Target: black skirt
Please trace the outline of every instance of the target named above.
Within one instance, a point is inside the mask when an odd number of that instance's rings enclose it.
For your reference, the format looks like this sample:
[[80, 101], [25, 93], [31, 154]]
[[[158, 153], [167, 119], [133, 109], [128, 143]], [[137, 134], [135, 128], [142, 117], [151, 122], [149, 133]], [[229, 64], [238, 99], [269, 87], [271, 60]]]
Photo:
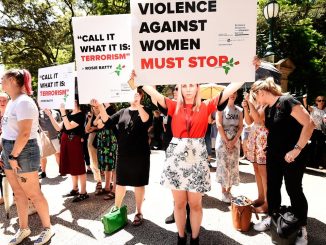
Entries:
[[116, 185], [138, 187], [148, 185], [149, 180], [150, 162], [150, 154], [134, 155], [130, 156], [122, 155], [118, 154], [117, 158], [116, 175]]

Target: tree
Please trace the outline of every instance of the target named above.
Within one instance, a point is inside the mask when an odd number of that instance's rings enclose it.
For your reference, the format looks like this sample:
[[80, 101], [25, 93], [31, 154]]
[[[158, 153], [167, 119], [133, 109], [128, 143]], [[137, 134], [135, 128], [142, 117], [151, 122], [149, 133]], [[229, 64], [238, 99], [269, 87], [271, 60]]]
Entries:
[[[326, 52], [325, 45], [325, 23], [326, 1], [322, 0], [311, 1], [307, 0], [278, 0], [280, 7], [280, 12], [279, 17], [276, 22], [275, 37], [277, 56], [278, 59], [285, 58], [290, 58], [297, 67], [289, 77], [289, 87], [291, 91], [297, 90], [305, 90], [305, 85], [308, 92], [308, 99], [312, 100], [319, 94], [325, 94], [326, 90], [326, 79], [325, 74], [326, 70], [325, 61], [325, 56]], [[262, 10], [267, 1], [259, 1], [258, 21], [257, 52], [262, 56], [267, 42], [268, 34], [268, 26], [262, 14]]]

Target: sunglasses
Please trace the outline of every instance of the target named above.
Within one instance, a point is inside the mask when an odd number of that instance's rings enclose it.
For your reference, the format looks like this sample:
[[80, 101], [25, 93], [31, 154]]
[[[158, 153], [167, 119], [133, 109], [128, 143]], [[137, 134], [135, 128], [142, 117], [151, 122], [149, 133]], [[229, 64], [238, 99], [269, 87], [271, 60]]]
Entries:
[[325, 102], [326, 100], [316, 100], [316, 102]]

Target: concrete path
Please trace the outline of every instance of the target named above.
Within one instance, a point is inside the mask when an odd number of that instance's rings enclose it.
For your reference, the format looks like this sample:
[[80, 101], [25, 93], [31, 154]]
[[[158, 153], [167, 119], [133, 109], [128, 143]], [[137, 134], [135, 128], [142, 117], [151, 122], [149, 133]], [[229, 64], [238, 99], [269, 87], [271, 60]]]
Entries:
[[[111, 236], [106, 236], [103, 232], [103, 226], [100, 220], [103, 214], [107, 213], [113, 204], [113, 201], [105, 201], [102, 196], [94, 196], [95, 184], [92, 175], [88, 175], [87, 190], [90, 194], [90, 198], [80, 203], [72, 203], [70, 198], [65, 198], [61, 196], [71, 190], [71, 177], [58, 177], [58, 169], [53, 157], [49, 158], [48, 169], [48, 178], [42, 179], [42, 190], [49, 203], [52, 223], [57, 233], [48, 244], [68, 245], [111, 244], [117, 245], [122, 244], [176, 244], [176, 224], [166, 225], [164, 222], [165, 218], [172, 213], [173, 205], [171, 192], [159, 185], [160, 175], [164, 158], [164, 151], [153, 151], [151, 158], [151, 166], [150, 183], [146, 189], [145, 200], [143, 210], [145, 220], [142, 226], [134, 227], [130, 224], [135, 214], [135, 206], [133, 190], [129, 188], [124, 202], [128, 207], [129, 224], [122, 230]], [[203, 219], [199, 243], [203, 244], [271, 244], [270, 233], [258, 233], [252, 229], [244, 234], [233, 229], [230, 210], [230, 206], [220, 201], [221, 192], [220, 187], [215, 181], [215, 172], [211, 171], [212, 190], [203, 197]], [[326, 244], [326, 175], [325, 171], [314, 171], [308, 169], [304, 177], [304, 190], [309, 203], [309, 215], [308, 224], [309, 244]], [[233, 188], [232, 192], [234, 196], [243, 195], [255, 200], [257, 194], [255, 180], [252, 165], [245, 160], [240, 164], [241, 184], [237, 187]], [[4, 206], [0, 205], [0, 245], [6, 245], [18, 228], [15, 205], [10, 208], [10, 220], [5, 219]], [[32, 235], [21, 244], [32, 244], [41, 230], [38, 214], [30, 216], [29, 223], [32, 230]], [[283, 187], [283, 203], [289, 205], [289, 200]], [[252, 222], [257, 223], [256, 219], [253, 215]]]

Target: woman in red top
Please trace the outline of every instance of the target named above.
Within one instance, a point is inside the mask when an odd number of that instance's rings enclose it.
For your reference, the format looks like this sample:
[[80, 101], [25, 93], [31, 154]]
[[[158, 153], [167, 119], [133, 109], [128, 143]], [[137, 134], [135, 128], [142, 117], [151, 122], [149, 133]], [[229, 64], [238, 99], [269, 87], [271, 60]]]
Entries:
[[[174, 209], [175, 219], [178, 230], [178, 244], [186, 244], [185, 224], [186, 222], [186, 204], [189, 203], [190, 209], [190, 219], [192, 231], [191, 244], [199, 244], [199, 232], [202, 219], [202, 194], [210, 190], [211, 186], [210, 181], [210, 173], [207, 158], [207, 152], [204, 138], [206, 133], [208, 116], [220, 105], [227, 100], [228, 96], [238, 90], [242, 83], [231, 83], [225, 90], [223, 95], [201, 102], [198, 84], [187, 84], [177, 85], [178, 89], [178, 96], [177, 101], [172, 100], [164, 96], [158, 92], [151, 86], [143, 86], [143, 90], [162, 106], [168, 110], [168, 115], [172, 117], [172, 122], [171, 124], [173, 137], [166, 151], [166, 158], [162, 175], [161, 176], [161, 185], [171, 188], [175, 204]], [[136, 73], [133, 73], [129, 83], [132, 84]]]

